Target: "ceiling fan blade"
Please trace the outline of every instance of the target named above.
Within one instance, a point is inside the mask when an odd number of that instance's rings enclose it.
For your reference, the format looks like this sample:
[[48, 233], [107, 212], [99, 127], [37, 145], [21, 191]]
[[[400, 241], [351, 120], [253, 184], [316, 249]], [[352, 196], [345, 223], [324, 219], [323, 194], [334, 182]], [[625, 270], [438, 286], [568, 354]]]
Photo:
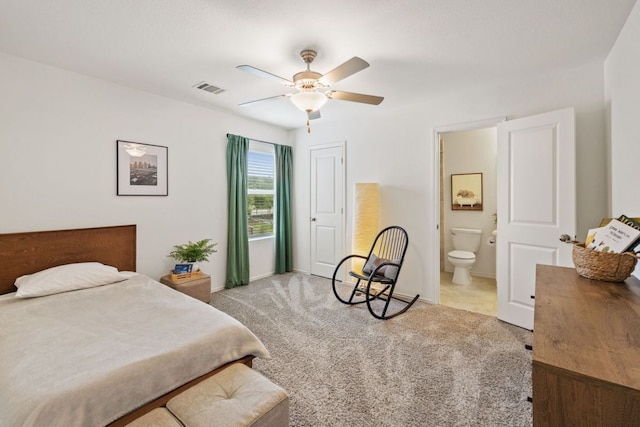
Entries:
[[283, 98], [289, 98], [293, 95], [291, 94], [281, 94], [283, 95], [279, 95], [260, 99], [249, 101], [243, 103], [237, 104], [240, 106], [246, 106], [258, 103], [265, 101], [268, 101]]
[[338, 66], [324, 75], [319, 79], [319, 82], [326, 86], [329, 86], [347, 77], [368, 67], [369, 63], [358, 57], [354, 57], [349, 60]]
[[249, 65], [240, 65], [236, 67], [236, 68], [245, 72], [255, 75], [259, 77], [266, 78], [279, 81], [282, 85], [292, 86], [293, 82], [289, 80], [273, 74], [259, 69]]
[[321, 117], [320, 110], [316, 110], [308, 113], [307, 114], [308, 119], [311, 120], [319, 119]]
[[356, 102], [370, 104], [375, 105], [379, 105], [383, 101], [384, 97], [375, 96], [369, 95], [350, 92], [338, 91], [331, 91], [326, 93], [326, 96], [331, 99], [335, 99]]

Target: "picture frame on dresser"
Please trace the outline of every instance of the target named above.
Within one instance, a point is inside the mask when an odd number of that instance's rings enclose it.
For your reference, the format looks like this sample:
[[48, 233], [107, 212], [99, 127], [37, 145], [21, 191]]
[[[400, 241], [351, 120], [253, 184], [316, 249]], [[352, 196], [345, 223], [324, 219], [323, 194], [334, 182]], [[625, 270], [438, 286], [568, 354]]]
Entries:
[[122, 196], [168, 196], [168, 147], [122, 140], [116, 140], [117, 182], [117, 195]]

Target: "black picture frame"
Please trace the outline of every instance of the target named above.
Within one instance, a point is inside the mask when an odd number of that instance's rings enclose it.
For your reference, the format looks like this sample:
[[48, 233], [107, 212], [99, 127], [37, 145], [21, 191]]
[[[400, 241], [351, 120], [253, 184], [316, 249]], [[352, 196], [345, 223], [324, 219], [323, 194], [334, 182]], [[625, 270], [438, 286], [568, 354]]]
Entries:
[[117, 195], [122, 196], [168, 196], [168, 147], [122, 140], [116, 140], [117, 160]]

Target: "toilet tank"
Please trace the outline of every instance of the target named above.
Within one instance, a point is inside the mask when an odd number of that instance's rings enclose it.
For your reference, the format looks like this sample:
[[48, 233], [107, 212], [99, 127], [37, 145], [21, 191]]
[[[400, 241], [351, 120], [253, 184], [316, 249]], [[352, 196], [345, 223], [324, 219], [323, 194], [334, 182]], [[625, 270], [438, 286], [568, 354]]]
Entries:
[[468, 251], [476, 253], [480, 247], [482, 234], [482, 230], [477, 229], [457, 228], [451, 228], [452, 244], [454, 249], [457, 250]]

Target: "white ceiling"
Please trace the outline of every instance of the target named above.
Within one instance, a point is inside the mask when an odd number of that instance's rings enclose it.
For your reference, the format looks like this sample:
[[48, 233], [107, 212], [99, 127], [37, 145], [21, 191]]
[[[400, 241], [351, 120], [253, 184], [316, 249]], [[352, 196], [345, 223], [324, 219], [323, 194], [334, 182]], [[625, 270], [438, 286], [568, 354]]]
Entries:
[[[636, 0], [325, 0], [318, 2], [283, 0], [0, 0], [0, 51], [201, 106], [229, 111], [287, 128], [304, 126], [305, 115], [284, 98], [241, 108], [238, 103], [293, 91], [275, 82], [238, 71], [236, 65], [247, 64], [286, 78], [306, 68], [299, 56], [301, 49], [311, 48], [319, 51], [312, 70], [325, 73], [355, 55], [371, 63], [370, 67], [335, 84], [333, 89], [384, 96], [385, 100], [378, 106], [331, 100], [321, 109], [323, 122], [365, 113], [371, 109], [389, 109], [416, 103], [437, 93], [481, 83], [549, 72], [605, 59]], [[217, 96], [192, 87], [202, 80], [227, 90]]]

